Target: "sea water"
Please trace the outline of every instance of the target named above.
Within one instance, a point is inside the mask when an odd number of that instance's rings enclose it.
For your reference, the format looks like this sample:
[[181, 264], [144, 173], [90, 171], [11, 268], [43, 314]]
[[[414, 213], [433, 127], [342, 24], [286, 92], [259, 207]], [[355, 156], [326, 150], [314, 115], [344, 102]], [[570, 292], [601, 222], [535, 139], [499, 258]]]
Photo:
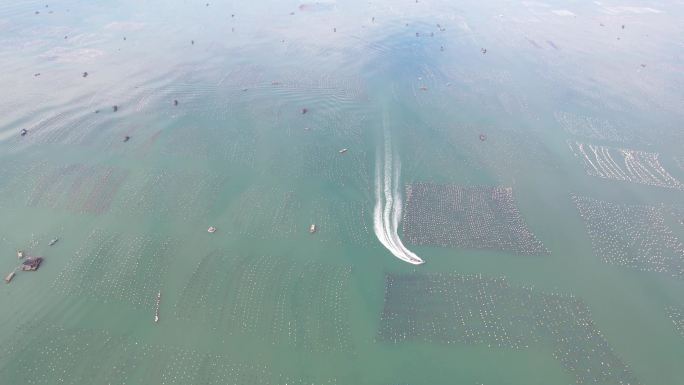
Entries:
[[16, 251], [45, 258], [38, 272], [19, 272], [0, 292], [0, 384], [567, 384], [582, 383], [678, 384], [683, 377], [684, 249], [684, 132], [682, 128], [682, 8], [674, 3], [455, 2], [439, 0], [315, 2], [283, 1], [20, 1], [0, 3], [0, 273], [5, 276], [19, 267]]

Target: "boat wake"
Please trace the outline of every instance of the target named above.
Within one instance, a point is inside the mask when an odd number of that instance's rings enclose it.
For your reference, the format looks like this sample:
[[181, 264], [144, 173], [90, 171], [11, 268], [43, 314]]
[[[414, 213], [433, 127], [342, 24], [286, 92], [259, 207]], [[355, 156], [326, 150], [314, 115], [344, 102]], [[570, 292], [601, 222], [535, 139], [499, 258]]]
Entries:
[[401, 194], [399, 189], [401, 166], [399, 157], [393, 157], [393, 149], [386, 115], [383, 122], [384, 130], [384, 145], [377, 151], [376, 164], [375, 195], [376, 201], [374, 209], [374, 231], [379, 241], [396, 257], [406, 262], [416, 265], [424, 264], [423, 260], [404, 246], [398, 234], [398, 229], [401, 218], [402, 210]]

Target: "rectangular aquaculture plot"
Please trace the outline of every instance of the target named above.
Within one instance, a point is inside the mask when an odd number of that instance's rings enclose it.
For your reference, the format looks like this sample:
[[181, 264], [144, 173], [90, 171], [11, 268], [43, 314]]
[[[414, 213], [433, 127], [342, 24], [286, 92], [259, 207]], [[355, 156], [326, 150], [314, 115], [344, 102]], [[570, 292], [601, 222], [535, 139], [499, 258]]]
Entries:
[[595, 384], [640, 385], [639, 381], [631, 370], [614, 351], [593, 321], [588, 307], [580, 300], [575, 297], [545, 294], [539, 294], [540, 305], [537, 312], [538, 323], [544, 327], [546, 333], [545, 342], [552, 346], [554, 358], [559, 361], [564, 369], [575, 377], [577, 384]]
[[547, 349], [566, 371], [575, 376], [576, 383], [627, 384], [635, 385], [640, 384], [629, 368], [615, 353], [593, 322], [588, 308], [580, 299], [568, 296], [538, 292], [533, 289], [509, 284], [504, 278], [485, 278], [479, 275], [440, 274], [390, 274], [386, 276], [384, 307], [381, 314], [377, 338], [380, 342], [394, 344], [409, 342], [486, 345], [493, 348], [522, 349], [532, 346], [541, 346]]
[[113, 210], [120, 213], [135, 215], [148, 215], [154, 217], [172, 216], [183, 219], [197, 218], [208, 214], [215, 202], [223, 182], [222, 178], [214, 174], [167, 170], [159, 170], [141, 173], [130, 178], [121, 188], [120, 196], [113, 206]]
[[16, 182], [23, 182], [23, 188], [26, 205], [30, 207], [46, 207], [56, 209], [63, 209], [82, 214], [101, 214], [108, 211], [121, 184], [126, 178], [129, 173], [125, 170], [104, 166], [88, 166], [81, 164], [75, 164], [60, 166], [54, 166], [46, 162], [36, 164], [30, 167], [25, 174], [25, 179]]
[[475, 249], [489, 249], [506, 251], [522, 255], [545, 255], [550, 253], [528, 228], [517, 207], [510, 187], [466, 187], [455, 185], [441, 185], [429, 183], [415, 183], [406, 186], [406, 198], [403, 219], [403, 234], [406, 241], [412, 244]]
[[315, 384], [335, 385], [336, 379], [313, 379], [307, 376], [295, 377], [272, 371], [269, 366], [256, 364], [245, 360], [236, 361], [223, 355], [172, 346], [151, 345], [131, 337], [116, 336], [106, 331], [55, 327], [38, 323], [19, 331], [6, 348], [12, 356], [0, 356], [0, 377], [8, 384], [152, 384], [183, 385], [194, 384], [217, 385], [233, 384], [248, 385], [310, 385]]
[[584, 222], [595, 253], [606, 263], [630, 268], [642, 271], [656, 272], [678, 277], [684, 276], [684, 246], [666, 223], [663, 207], [643, 205], [626, 205], [613, 203], [580, 196], [573, 196], [574, 201]]
[[503, 279], [485, 279], [478, 275], [472, 276], [449, 274], [397, 274], [386, 276], [386, 294], [378, 337], [380, 341], [396, 343], [407, 341], [415, 341], [452, 344], [484, 344], [491, 346], [519, 349], [528, 347], [538, 341], [540, 333], [533, 312], [533, 304], [528, 304], [530, 296], [529, 290], [513, 287]]
[[160, 288], [162, 279], [170, 262], [168, 252], [170, 240], [166, 239], [156, 240], [150, 237], [142, 236], [132, 237], [106, 233], [96, 229], [59, 275], [54, 284], [54, 289], [68, 295], [84, 296], [97, 299], [104, 302], [120, 301], [130, 304], [137, 308], [154, 308], [156, 295]]
[[664, 168], [660, 161], [660, 154], [656, 153], [622, 148], [617, 148], [567, 141], [570, 149], [576, 157], [580, 159], [587, 175], [593, 176], [605, 179], [622, 181], [673, 189], [684, 190], [684, 185]]
[[348, 284], [350, 273], [350, 267], [329, 267], [314, 263], [299, 263], [271, 257], [232, 257], [218, 251], [209, 254], [202, 260], [190, 278], [176, 307], [177, 318], [207, 323], [216, 330], [229, 334], [237, 333], [258, 334], [268, 342], [275, 344], [288, 344], [307, 351], [341, 351], [350, 349], [351, 340], [348, 319]]

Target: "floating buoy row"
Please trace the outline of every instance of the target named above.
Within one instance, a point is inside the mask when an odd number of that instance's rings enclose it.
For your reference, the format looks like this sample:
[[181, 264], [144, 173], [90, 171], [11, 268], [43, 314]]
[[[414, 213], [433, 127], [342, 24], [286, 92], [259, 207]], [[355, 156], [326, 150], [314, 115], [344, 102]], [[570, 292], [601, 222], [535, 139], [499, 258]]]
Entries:
[[161, 296], [161, 292], [158, 292], [155, 301], [155, 309], [154, 322], [157, 323], [159, 322], [160, 318], [160, 306]]
[[675, 189], [684, 191], [684, 185], [664, 168], [660, 162], [658, 153], [588, 144], [578, 142], [568, 141], [568, 145], [576, 157], [582, 160], [587, 175], [594, 176], [601, 178]]

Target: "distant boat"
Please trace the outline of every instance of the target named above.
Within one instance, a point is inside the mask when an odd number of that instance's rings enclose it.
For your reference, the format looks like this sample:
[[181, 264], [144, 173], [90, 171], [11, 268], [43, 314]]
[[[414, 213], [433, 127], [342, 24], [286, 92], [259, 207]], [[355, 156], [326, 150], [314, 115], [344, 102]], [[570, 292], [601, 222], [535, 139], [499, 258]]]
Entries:
[[310, 233], [312, 234], [316, 232], [317, 230], [317, 228], [315, 224], [311, 224], [309, 230]]
[[17, 258], [20, 259], [24, 258], [24, 252], [20, 250], [18, 251], [17, 252]]
[[343, 154], [347, 152], [349, 150], [346, 148], [344, 148], [338, 151], [340, 154]]
[[212, 226], [210, 227], [209, 227], [207, 231], [210, 233], [214, 233], [218, 230], [214, 227]]
[[13, 271], [4, 278], [4, 279], [6, 283], [10, 283], [15, 276], [17, 274]]
[[56, 238], [54, 239], [53, 239], [49, 242], [49, 246], [51, 246], [55, 245], [58, 241], [60, 239]]

